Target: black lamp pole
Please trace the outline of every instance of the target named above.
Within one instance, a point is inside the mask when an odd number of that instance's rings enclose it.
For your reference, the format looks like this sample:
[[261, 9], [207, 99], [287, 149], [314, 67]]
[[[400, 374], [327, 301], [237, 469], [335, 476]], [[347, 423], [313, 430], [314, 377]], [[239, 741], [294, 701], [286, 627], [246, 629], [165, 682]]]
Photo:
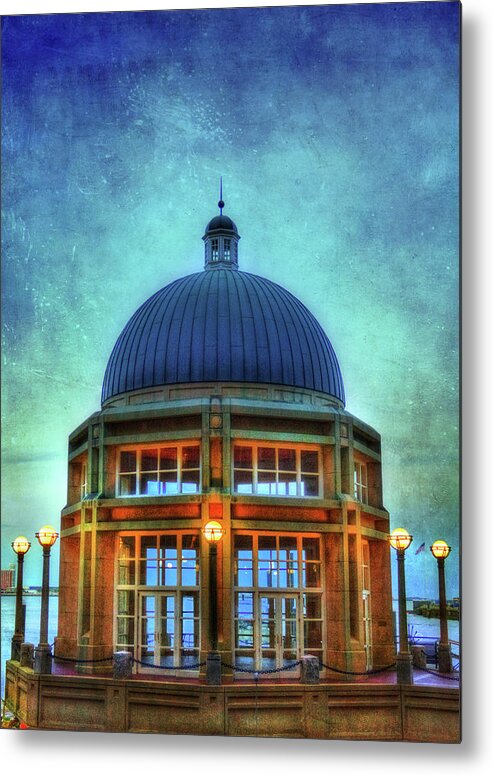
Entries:
[[24, 557], [31, 545], [22, 535], [12, 543], [12, 547], [17, 555], [17, 573], [16, 596], [15, 623], [15, 631], [11, 643], [11, 660], [20, 661], [20, 647], [24, 640], [23, 602], [23, 569]]

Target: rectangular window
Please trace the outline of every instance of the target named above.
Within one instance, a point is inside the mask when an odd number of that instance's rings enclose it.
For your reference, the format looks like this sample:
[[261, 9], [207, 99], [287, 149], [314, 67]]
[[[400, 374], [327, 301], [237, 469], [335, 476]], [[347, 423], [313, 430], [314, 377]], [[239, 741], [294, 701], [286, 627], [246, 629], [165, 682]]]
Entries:
[[172, 668], [197, 663], [199, 655], [200, 639], [199, 594], [199, 535], [190, 533], [179, 534], [157, 533], [122, 535], [117, 538], [115, 644], [116, 648], [129, 650], [149, 668], [158, 667]]
[[200, 492], [200, 446], [196, 444], [185, 444], [166, 447], [156, 447], [133, 450], [122, 450], [119, 454], [119, 468], [117, 476], [117, 495], [121, 497], [126, 496], [157, 496], [181, 494], [191, 494]]
[[216, 262], [219, 258], [219, 239], [215, 238], [211, 240], [211, 260]]
[[234, 491], [239, 494], [253, 494], [269, 496], [296, 497], [320, 497], [320, 450], [297, 447], [280, 447], [269, 445], [248, 446], [243, 444], [235, 444], [233, 458]]
[[235, 603], [234, 607], [235, 663], [239, 668], [254, 669], [270, 668], [281, 669], [304, 654], [316, 654], [322, 661], [324, 623], [320, 537], [291, 534], [249, 534], [237, 533], [234, 537], [234, 567]]
[[88, 490], [87, 467], [87, 462], [83, 462], [81, 465], [80, 493], [81, 500], [88, 494]]
[[359, 461], [355, 461], [354, 466], [354, 498], [363, 503], [368, 503], [368, 492], [367, 469], [367, 464]]
[[224, 259], [228, 261], [230, 260], [231, 256], [231, 251], [230, 247], [231, 243], [230, 239], [226, 238], [224, 240]]

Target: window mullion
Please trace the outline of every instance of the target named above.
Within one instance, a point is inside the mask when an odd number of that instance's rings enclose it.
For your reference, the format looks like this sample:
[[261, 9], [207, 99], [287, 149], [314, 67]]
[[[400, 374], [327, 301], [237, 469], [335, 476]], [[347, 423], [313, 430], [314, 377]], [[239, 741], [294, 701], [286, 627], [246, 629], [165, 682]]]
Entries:
[[141, 450], [137, 448], [136, 453], [136, 494], [140, 496], [141, 490], [141, 483], [140, 479], [141, 471]]
[[301, 449], [296, 447], [296, 470], [297, 492], [299, 498], [302, 494], [301, 489]]
[[253, 445], [252, 450], [253, 474], [253, 483], [254, 493], [257, 494], [258, 492], [258, 447]]
[[181, 494], [182, 490], [182, 447], [177, 444], [177, 486], [178, 494]]

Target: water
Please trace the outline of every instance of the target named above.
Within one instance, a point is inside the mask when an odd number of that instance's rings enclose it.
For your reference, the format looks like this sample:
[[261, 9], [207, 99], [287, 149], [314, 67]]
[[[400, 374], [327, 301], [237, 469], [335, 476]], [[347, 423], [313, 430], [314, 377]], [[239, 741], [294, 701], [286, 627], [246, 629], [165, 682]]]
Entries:
[[[440, 634], [440, 620], [437, 618], [429, 618], [408, 613], [407, 615], [408, 631], [411, 643], [420, 644], [420, 637], [423, 641], [428, 643], [439, 638]], [[460, 640], [460, 621], [448, 619], [448, 636], [450, 641], [455, 641], [452, 645], [451, 652], [456, 655], [460, 655], [460, 646], [458, 645]], [[396, 600], [393, 600], [393, 607], [396, 618], [396, 625], [398, 628], [398, 604]], [[412, 610], [412, 601], [407, 601], [407, 611]], [[453, 662], [455, 666], [458, 662], [458, 660], [454, 658]]]
[[[11, 650], [11, 641], [15, 628], [15, 595], [1, 595], [1, 605], [1, 698], [4, 698], [5, 678], [5, 661], [10, 658]], [[39, 641], [41, 600], [41, 596], [24, 596], [24, 602], [26, 606], [26, 616], [25, 641], [37, 645]], [[52, 644], [57, 633], [58, 617], [58, 596], [49, 596], [48, 642]]]

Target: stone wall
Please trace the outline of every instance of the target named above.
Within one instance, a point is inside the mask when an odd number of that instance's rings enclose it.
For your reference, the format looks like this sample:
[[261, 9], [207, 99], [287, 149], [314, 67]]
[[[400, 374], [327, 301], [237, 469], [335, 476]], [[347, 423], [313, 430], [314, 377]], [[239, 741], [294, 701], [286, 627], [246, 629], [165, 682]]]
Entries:
[[7, 663], [6, 697], [8, 707], [29, 726], [46, 729], [148, 733], [302, 738], [460, 743], [459, 687], [404, 686], [377, 684], [321, 684], [313, 685], [268, 683], [213, 686], [186, 683], [131, 679], [125, 680], [90, 676], [37, 675], [11, 661]]

